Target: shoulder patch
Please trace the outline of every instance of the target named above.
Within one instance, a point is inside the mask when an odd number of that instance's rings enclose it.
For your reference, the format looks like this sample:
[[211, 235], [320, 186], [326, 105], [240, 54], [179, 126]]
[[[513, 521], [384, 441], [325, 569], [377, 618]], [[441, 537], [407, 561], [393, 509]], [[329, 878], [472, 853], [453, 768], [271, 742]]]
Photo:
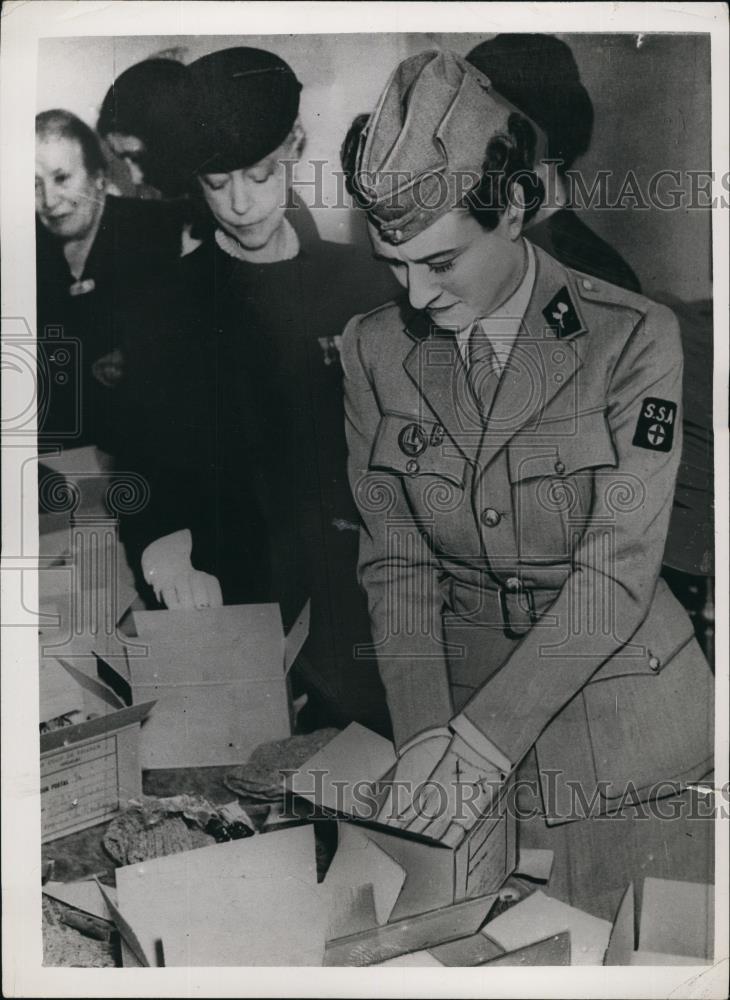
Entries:
[[665, 452], [669, 452], [673, 446], [674, 430], [677, 413], [677, 404], [672, 401], [652, 397], [648, 397], [643, 400], [632, 443], [636, 446], [650, 450]]

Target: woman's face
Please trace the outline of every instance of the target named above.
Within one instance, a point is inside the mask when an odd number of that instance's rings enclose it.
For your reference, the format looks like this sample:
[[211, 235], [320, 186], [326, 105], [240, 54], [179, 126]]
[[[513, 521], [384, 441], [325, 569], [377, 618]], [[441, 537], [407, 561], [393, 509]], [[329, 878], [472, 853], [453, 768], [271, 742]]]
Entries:
[[105, 135], [106, 141], [116, 157], [124, 161], [128, 168], [131, 181], [133, 185], [140, 186], [145, 183], [144, 164], [145, 147], [143, 141], [136, 136], [114, 132]]
[[485, 230], [467, 210], [457, 209], [448, 213], [411, 239], [397, 246], [392, 245], [382, 239], [372, 222], [368, 226], [375, 256], [387, 262], [401, 285], [407, 289], [410, 302], [414, 309], [426, 311], [433, 322], [441, 328], [461, 330], [471, 326], [476, 319], [489, 315], [513, 292], [522, 274], [524, 253], [520, 238], [521, 221], [505, 212], [494, 230]]
[[90, 232], [103, 206], [103, 178], [91, 176], [86, 169], [80, 143], [73, 139], [51, 136], [36, 142], [36, 163], [35, 186], [36, 211], [44, 226], [53, 234], [66, 240], [81, 239]]
[[259, 250], [267, 245], [280, 226], [286, 210], [286, 198], [289, 179], [285, 165], [279, 159], [283, 154], [278, 150], [251, 167], [226, 173], [205, 174], [200, 177], [201, 187], [206, 201], [219, 226], [247, 250]]

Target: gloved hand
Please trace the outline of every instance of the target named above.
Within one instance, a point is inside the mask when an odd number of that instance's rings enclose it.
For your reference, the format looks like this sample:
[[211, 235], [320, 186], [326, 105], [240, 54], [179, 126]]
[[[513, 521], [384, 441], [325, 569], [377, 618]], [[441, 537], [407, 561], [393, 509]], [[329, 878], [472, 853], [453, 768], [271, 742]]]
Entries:
[[157, 599], [169, 609], [219, 607], [223, 604], [220, 585], [216, 577], [193, 567], [191, 562], [192, 546], [192, 537], [189, 529], [183, 529], [153, 541], [143, 552], [141, 562], [144, 578], [153, 588]]
[[[439, 736], [426, 737], [407, 747], [397, 765], [403, 761], [403, 771], [414, 784], [411, 799], [393, 820], [386, 820], [391, 824], [412, 833], [422, 834], [453, 847], [457, 847], [471, 828], [490, 806], [500, 790], [506, 775], [478, 753], [459, 735], [442, 736], [443, 730], [431, 730]], [[440, 750], [438, 759], [434, 765], [433, 754]]]
[[377, 797], [380, 806], [375, 820], [381, 823], [398, 827], [402, 826], [399, 815], [413, 800], [414, 795], [442, 758], [447, 749], [452, 735], [447, 727], [427, 729], [406, 743], [401, 749], [395, 765], [379, 782]]

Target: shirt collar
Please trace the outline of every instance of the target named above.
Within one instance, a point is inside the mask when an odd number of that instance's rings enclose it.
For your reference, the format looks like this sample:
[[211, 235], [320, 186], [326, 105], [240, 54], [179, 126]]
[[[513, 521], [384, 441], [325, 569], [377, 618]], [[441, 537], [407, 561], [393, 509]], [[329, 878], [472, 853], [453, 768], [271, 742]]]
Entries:
[[[533, 292], [536, 275], [536, 263], [534, 249], [527, 239], [522, 242], [526, 251], [527, 263], [522, 280], [512, 295], [491, 314], [478, 320], [481, 329], [490, 341], [500, 368], [504, 367], [511, 353], [514, 342], [518, 334]], [[469, 327], [456, 334], [460, 352], [466, 363], [468, 356], [468, 343], [473, 327]]]
[[523, 278], [514, 293], [500, 306], [488, 316], [480, 319], [480, 323], [487, 334], [491, 325], [506, 330], [506, 323], [514, 324], [517, 333], [524, 317], [533, 291], [536, 273], [535, 254], [529, 241], [523, 240], [526, 251], [527, 262]]

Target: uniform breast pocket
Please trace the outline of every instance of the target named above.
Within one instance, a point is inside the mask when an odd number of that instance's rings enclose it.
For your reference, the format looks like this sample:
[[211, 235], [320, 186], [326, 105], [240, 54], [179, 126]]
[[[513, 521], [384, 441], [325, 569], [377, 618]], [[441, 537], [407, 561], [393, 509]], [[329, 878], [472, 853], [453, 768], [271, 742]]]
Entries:
[[447, 544], [450, 536], [448, 524], [454, 521], [453, 514], [469, 502], [468, 483], [470, 479], [470, 465], [446, 435], [443, 427], [438, 422], [403, 414], [385, 414], [381, 419], [370, 457], [369, 470], [386, 472], [401, 477], [402, 487], [415, 518], [428, 537], [440, 544]]
[[616, 453], [610, 431], [603, 412], [595, 412], [543, 424], [539, 433], [519, 434], [510, 443], [508, 450], [508, 465], [519, 551], [522, 560], [546, 563], [568, 561], [593, 507], [597, 478], [601, 469], [617, 466]]

